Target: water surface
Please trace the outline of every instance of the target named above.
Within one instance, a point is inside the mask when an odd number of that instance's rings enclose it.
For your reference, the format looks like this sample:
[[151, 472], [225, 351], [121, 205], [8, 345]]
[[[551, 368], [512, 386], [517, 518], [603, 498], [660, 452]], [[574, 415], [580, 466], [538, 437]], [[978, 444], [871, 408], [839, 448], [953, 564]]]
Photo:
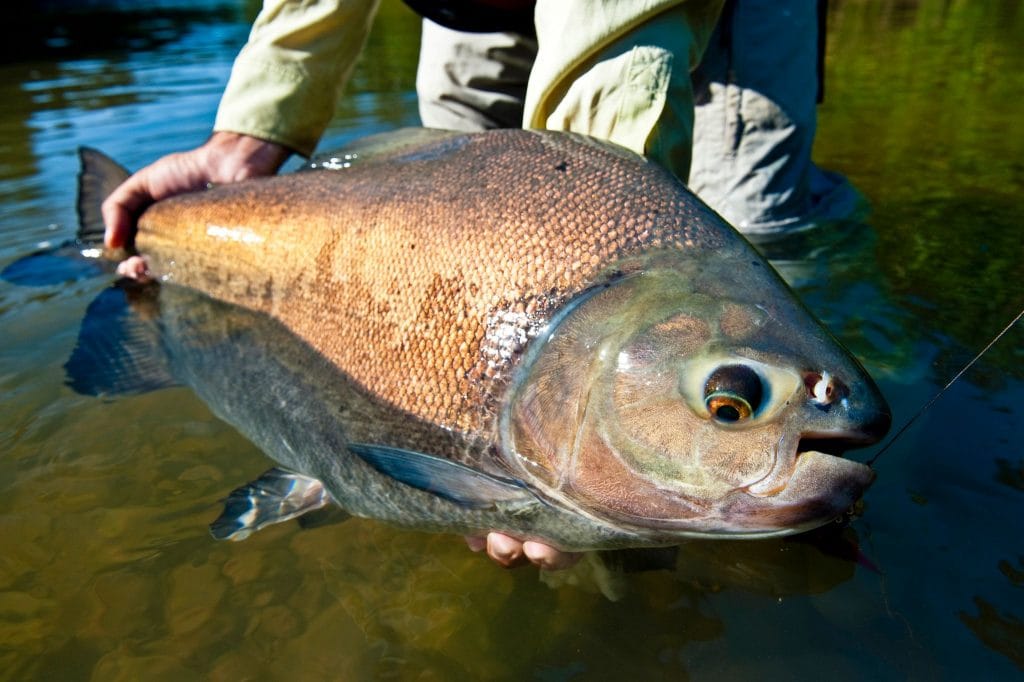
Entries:
[[[503, 571], [468, 551], [458, 538], [405, 532], [360, 519], [306, 529], [289, 522], [238, 543], [216, 543], [206, 531], [226, 493], [268, 468], [269, 460], [183, 388], [109, 401], [76, 395], [65, 386], [63, 370], [86, 306], [109, 282], [100, 278], [35, 289], [0, 287], [0, 679], [540, 679], [818, 678], [859, 679], [1011, 678], [1024, 670], [1024, 537], [1020, 523], [1024, 491], [1024, 329], [1014, 329], [878, 462], [878, 479], [850, 524], [788, 541], [688, 544], [673, 569], [607, 576], [586, 562], [573, 572], [539, 578], [536, 570]], [[1024, 11], [1017, 2], [830, 2], [827, 90], [816, 153], [819, 163], [848, 174], [872, 204], [867, 224], [837, 226], [804, 242], [774, 247], [777, 263], [808, 303], [875, 375], [902, 423], [1024, 305], [1024, 240], [1020, 207], [1024, 192], [1024, 132], [1019, 123], [1024, 81]], [[78, 145], [100, 147], [132, 169], [205, 139], [234, 54], [246, 37], [254, 2], [154, 2], [146, 13], [101, 8], [85, 15], [19, 17], [22, 42], [0, 62], [0, 265], [75, 232], [74, 178]], [[418, 23], [398, 2], [385, 2], [369, 46], [323, 146], [417, 122], [413, 89]]]

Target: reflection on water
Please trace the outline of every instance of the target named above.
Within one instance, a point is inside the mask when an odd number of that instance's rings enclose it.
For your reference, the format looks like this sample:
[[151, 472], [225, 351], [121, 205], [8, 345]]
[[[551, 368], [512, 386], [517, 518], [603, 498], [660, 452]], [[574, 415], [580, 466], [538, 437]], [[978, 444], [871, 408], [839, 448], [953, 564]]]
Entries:
[[0, 45], [0, 62], [51, 61], [55, 58], [67, 60], [86, 54], [107, 54], [156, 49], [180, 39], [184, 30], [203, 23], [233, 21], [238, 19], [238, 3], [227, 0], [149, 0], [144, 7], [124, 0], [37, 0], [9, 17], [9, 38]]
[[[1012, 677], [1024, 669], [1024, 550], [1018, 520], [1023, 499], [1024, 330], [1014, 329], [877, 462], [879, 477], [855, 518], [806, 537], [755, 543], [692, 543], [673, 557], [585, 562], [572, 572], [539, 579], [531, 568], [506, 573], [466, 550], [459, 538], [408, 533], [358, 519], [303, 529], [294, 523], [268, 529], [241, 543], [214, 543], [205, 530], [227, 492], [269, 466], [265, 457], [183, 388], [106, 401], [74, 394], [64, 386], [64, 370], [85, 308], [109, 283], [101, 278], [33, 289], [0, 285], [0, 679], [257, 679], [410, 677], [523, 679], [812, 677], [827, 669], [836, 678]], [[821, 112], [818, 161], [849, 175], [871, 202], [868, 222], [836, 225], [763, 247], [805, 300], [876, 376], [902, 422], [1019, 310], [1024, 266], [1018, 208], [1024, 189], [1024, 134], [1018, 124], [1024, 58], [1019, 49], [1024, 13], [1018, 2], [870, 2], [831, 2], [827, 100]], [[131, 168], [204, 140], [234, 52], [244, 39], [256, 2], [151, 2], [144, 14], [103, 2], [92, 33], [78, 20], [22, 16], [24, 45], [4, 53], [0, 83], [0, 265], [74, 232], [73, 182], [78, 144], [100, 147]], [[413, 86], [417, 23], [398, 2], [387, 1], [325, 145], [416, 122]]]

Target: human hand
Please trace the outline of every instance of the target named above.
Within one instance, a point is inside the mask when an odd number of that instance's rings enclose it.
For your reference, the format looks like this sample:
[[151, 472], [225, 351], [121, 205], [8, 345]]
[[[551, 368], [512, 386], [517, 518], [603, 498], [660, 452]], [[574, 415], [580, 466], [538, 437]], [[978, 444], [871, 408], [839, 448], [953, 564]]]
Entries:
[[488, 556], [502, 567], [509, 568], [522, 565], [528, 562], [547, 570], [560, 570], [569, 568], [577, 563], [582, 557], [582, 553], [566, 552], [536, 541], [521, 541], [502, 533], [492, 532], [485, 537], [467, 535], [465, 539], [471, 550], [477, 552], [486, 548]]
[[155, 202], [177, 194], [204, 189], [211, 183], [220, 184], [235, 182], [248, 178], [274, 174], [291, 154], [291, 150], [279, 144], [242, 134], [227, 132], [216, 132], [202, 145], [189, 151], [167, 155], [135, 173], [113, 191], [102, 204], [102, 213], [106, 228], [104, 241], [107, 248], [119, 248], [126, 245], [135, 231], [136, 221], [146, 207]]

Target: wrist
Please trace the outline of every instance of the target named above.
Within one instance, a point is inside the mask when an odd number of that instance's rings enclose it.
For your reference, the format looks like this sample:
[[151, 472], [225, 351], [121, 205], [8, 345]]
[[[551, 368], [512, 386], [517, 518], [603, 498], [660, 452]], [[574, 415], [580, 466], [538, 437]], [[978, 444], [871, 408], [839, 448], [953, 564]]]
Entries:
[[202, 147], [208, 166], [217, 170], [216, 182], [232, 182], [250, 177], [274, 174], [292, 153], [291, 149], [281, 144], [244, 134], [227, 131], [215, 131]]

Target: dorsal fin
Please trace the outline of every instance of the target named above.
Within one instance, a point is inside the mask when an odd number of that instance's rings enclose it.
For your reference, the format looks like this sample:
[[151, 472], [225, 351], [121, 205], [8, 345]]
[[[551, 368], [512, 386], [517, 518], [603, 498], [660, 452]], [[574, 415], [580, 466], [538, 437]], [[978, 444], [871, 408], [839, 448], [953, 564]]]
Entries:
[[129, 171], [98, 150], [86, 147], [79, 147], [79, 156], [81, 165], [78, 177], [78, 196], [77, 205], [79, 221], [78, 240], [85, 243], [97, 243], [102, 241], [105, 229], [100, 207], [107, 196], [130, 175]]
[[302, 170], [343, 170], [357, 164], [434, 158], [445, 153], [449, 148], [448, 144], [462, 144], [458, 141], [468, 139], [465, 132], [425, 128], [408, 127], [358, 139], [335, 149], [316, 154]]

